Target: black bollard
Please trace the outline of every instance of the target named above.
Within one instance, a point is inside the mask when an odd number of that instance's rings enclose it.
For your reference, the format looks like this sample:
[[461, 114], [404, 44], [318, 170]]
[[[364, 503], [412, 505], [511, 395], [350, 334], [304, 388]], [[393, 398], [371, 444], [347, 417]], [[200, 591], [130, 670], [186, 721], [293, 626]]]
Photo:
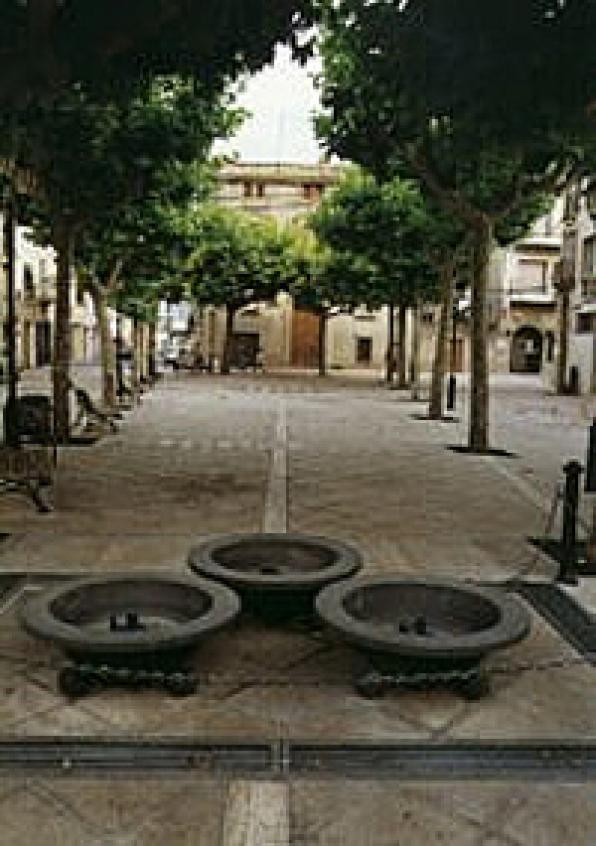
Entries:
[[576, 460], [570, 460], [563, 468], [565, 475], [565, 484], [563, 508], [563, 522], [561, 543], [562, 549], [562, 561], [557, 580], [569, 584], [577, 584], [576, 566], [577, 562], [577, 521], [579, 501], [580, 476], [583, 471], [582, 465]]
[[447, 399], [446, 406], [447, 410], [454, 410], [456, 403], [456, 377], [453, 373], [449, 377], [447, 391]]
[[585, 484], [585, 491], [588, 493], [596, 493], [596, 419], [595, 417], [589, 429], [586, 467]]

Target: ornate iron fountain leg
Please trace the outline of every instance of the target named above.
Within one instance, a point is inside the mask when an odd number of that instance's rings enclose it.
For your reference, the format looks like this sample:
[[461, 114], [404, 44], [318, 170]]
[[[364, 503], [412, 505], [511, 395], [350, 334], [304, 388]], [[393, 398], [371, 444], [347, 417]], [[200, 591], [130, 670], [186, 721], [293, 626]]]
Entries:
[[490, 692], [490, 681], [487, 673], [480, 668], [472, 673], [464, 680], [456, 684], [455, 691], [468, 701], [477, 701], [487, 696]]
[[381, 698], [387, 691], [389, 687], [387, 680], [378, 672], [374, 670], [370, 670], [358, 677], [355, 683], [355, 689], [358, 694], [366, 698], [371, 699]]
[[155, 688], [162, 689], [175, 696], [187, 696], [196, 692], [198, 685], [197, 679], [192, 672], [182, 670], [170, 671], [130, 668], [124, 666], [114, 667], [105, 664], [97, 665], [86, 663], [76, 663], [64, 666], [58, 674], [58, 685], [61, 692], [70, 698], [79, 698], [102, 688], [116, 686], [134, 688]]

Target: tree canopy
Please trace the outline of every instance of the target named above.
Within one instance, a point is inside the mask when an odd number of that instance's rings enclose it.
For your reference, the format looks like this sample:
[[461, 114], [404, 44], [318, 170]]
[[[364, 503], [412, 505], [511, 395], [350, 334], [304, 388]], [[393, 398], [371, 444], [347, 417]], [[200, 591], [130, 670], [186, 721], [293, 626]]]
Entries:
[[429, 222], [421, 193], [415, 183], [397, 178], [380, 186], [373, 177], [355, 170], [333, 191], [326, 195], [320, 207], [310, 218], [310, 225], [322, 243], [329, 248], [325, 263], [325, 276], [335, 279], [347, 275], [336, 292], [330, 284], [330, 299], [338, 304], [379, 306], [391, 304], [411, 306], [419, 299], [432, 299], [436, 281], [427, 250]]
[[108, 92], [112, 98], [132, 80], [173, 73], [192, 74], [210, 86], [245, 70], [254, 70], [272, 59], [275, 42], [296, 40], [297, 32], [310, 22], [311, 3], [307, 0], [204, 0], [200, 4], [187, 0], [45, 0], [2, 0], [2, 26], [0, 34], [0, 101], [17, 103], [29, 98], [48, 97], [54, 91], [73, 83], [80, 83]]

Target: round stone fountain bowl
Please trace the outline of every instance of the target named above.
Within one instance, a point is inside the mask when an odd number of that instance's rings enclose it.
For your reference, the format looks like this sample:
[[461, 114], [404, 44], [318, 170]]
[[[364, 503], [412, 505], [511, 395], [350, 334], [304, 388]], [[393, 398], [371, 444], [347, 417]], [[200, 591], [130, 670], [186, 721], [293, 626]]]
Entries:
[[189, 555], [189, 567], [199, 575], [225, 583], [241, 595], [243, 608], [273, 622], [278, 622], [298, 616], [312, 615], [314, 611], [314, 598], [322, 587], [355, 574], [362, 566], [361, 554], [353, 547], [340, 541], [320, 536], [292, 533], [256, 533], [225, 535], [210, 539], [192, 549]]
[[364, 652], [377, 670], [396, 673], [439, 673], [448, 670], [471, 668], [489, 653], [522, 640], [530, 631], [530, 615], [520, 603], [499, 589], [482, 587], [463, 582], [379, 576], [351, 579], [327, 587], [317, 596], [316, 609], [321, 618], [345, 640]]
[[239, 598], [225, 586], [205, 580], [152, 571], [129, 574], [105, 575], [69, 582], [39, 594], [27, 602], [22, 611], [22, 623], [29, 633], [57, 644], [72, 660], [131, 666], [154, 665], [173, 666], [195, 649], [201, 640], [231, 622], [240, 611]]

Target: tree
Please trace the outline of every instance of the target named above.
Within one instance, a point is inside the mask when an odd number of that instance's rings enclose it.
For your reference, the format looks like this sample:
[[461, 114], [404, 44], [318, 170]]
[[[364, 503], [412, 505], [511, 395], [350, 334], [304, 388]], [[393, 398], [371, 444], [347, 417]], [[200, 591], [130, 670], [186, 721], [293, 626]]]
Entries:
[[250, 303], [273, 299], [278, 291], [286, 285], [287, 261], [285, 241], [275, 222], [267, 219], [256, 219], [246, 214], [215, 206], [204, 209], [197, 219], [196, 240], [197, 245], [188, 262], [186, 272], [190, 285], [190, 297], [198, 305], [226, 306], [226, 330], [221, 373], [228, 373], [231, 365], [234, 319], [237, 312]]
[[387, 360], [388, 381], [392, 378], [393, 310], [398, 306], [400, 323], [398, 385], [405, 388], [407, 382], [405, 337], [406, 311], [420, 300], [434, 297], [436, 280], [426, 252], [427, 219], [423, 199], [415, 182], [396, 178], [380, 186], [372, 176], [355, 170], [333, 191], [328, 194], [310, 220], [310, 224], [321, 241], [330, 248], [331, 254], [327, 260], [327, 274], [338, 257], [344, 268], [351, 264], [351, 283], [353, 288], [342, 301], [377, 308], [384, 305], [389, 307], [389, 346]]
[[291, 41], [300, 56], [299, 33], [311, 20], [311, 2], [304, 0], [206, 0], [198, 4], [165, 0], [60, 0], [4, 0], [2, 7], [2, 31], [0, 35], [0, 101], [14, 105], [29, 99], [46, 99], [78, 82], [112, 98], [125, 92], [130, 81], [155, 75], [190, 74], [219, 90], [222, 81], [246, 70], [253, 71], [272, 59], [275, 42]]
[[570, 135], [562, 132], [538, 133], [529, 130], [513, 138], [508, 125], [499, 130], [497, 118], [481, 120], [473, 103], [467, 97], [457, 101], [449, 111], [438, 109], [432, 87], [428, 87], [426, 76], [405, 66], [410, 53], [404, 45], [404, 27], [407, 22], [409, 44], [426, 25], [424, 15], [405, 15], [410, 4], [395, 4], [382, 0], [365, 4], [344, 0], [334, 4], [327, 17], [323, 49], [324, 65], [323, 102], [328, 112], [319, 122], [319, 131], [332, 151], [376, 169], [402, 172], [404, 167], [415, 173], [445, 211], [466, 226], [472, 250], [472, 356], [469, 448], [482, 453], [489, 447], [488, 424], [487, 289], [488, 262], [496, 227], [532, 196], [550, 191], [573, 173], [578, 163], [578, 149]]
[[[205, 160], [214, 137], [228, 128], [232, 118], [222, 95], [203, 88], [196, 82], [169, 78], [141, 87], [132, 99], [112, 104], [94, 100], [80, 86], [72, 89], [51, 103], [33, 102], [6, 119], [19, 129], [14, 146], [18, 165], [35, 173], [40, 235], [45, 234], [58, 252], [58, 268], [54, 365], [53, 369], [55, 421], [58, 438], [67, 439], [69, 426], [70, 292], [77, 240], [85, 243], [88, 277], [93, 283], [105, 352], [106, 331], [105, 310], [109, 294], [117, 288], [119, 277], [126, 262], [138, 256], [138, 246], [151, 217], [157, 214], [157, 207], [189, 199], [192, 188], [183, 168], [197, 160]], [[107, 400], [111, 399], [110, 390], [103, 388]]]

